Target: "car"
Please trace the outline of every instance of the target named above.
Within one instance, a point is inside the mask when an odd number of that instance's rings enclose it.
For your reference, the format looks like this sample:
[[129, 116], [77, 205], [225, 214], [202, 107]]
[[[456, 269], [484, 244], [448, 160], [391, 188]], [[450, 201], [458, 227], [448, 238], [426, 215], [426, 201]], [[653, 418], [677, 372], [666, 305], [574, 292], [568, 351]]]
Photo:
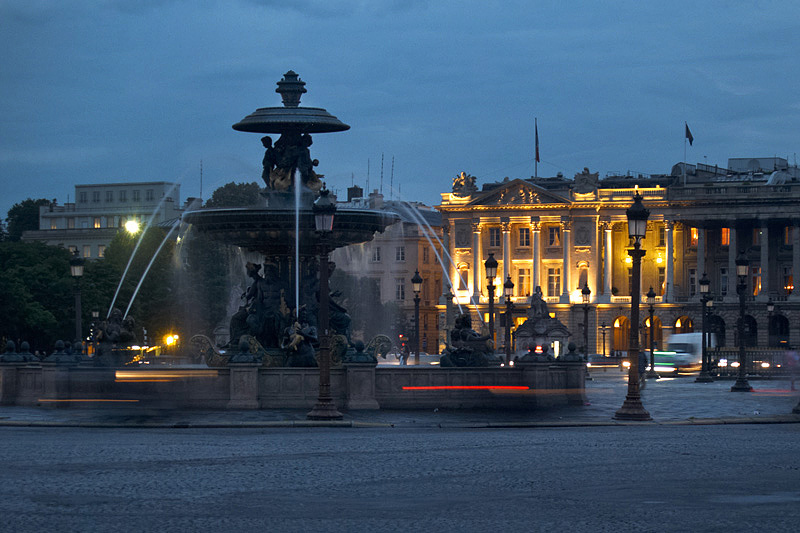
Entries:
[[622, 362], [620, 358], [609, 355], [597, 354], [590, 354], [588, 357], [587, 368], [591, 370], [597, 370], [602, 369], [604, 372], [610, 368], [616, 369], [621, 367]]

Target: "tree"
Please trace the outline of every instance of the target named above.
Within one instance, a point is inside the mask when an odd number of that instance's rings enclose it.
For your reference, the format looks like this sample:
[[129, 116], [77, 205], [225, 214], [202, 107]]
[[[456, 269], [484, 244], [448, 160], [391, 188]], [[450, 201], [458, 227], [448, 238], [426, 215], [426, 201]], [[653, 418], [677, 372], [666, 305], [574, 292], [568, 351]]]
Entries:
[[222, 207], [246, 207], [254, 205], [258, 201], [261, 188], [256, 182], [246, 183], [239, 183], [231, 182], [216, 189], [212, 194], [211, 198], [207, 201], [205, 206], [217, 208]]
[[9, 210], [7, 214], [7, 227], [8, 239], [12, 241], [19, 241], [24, 231], [39, 229], [39, 206], [46, 205], [50, 205], [50, 200], [40, 198], [35, 200], [29, 198], [21, 202], [14, 204]]

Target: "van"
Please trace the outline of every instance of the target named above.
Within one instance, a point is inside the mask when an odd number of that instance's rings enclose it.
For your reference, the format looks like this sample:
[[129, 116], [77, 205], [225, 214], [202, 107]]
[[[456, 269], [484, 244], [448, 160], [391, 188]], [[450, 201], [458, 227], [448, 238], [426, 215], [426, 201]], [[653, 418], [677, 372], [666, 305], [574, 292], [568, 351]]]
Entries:
[[[700, 369], [702, 362], [702, 332], [682, 333], [672, 335], [668, 338], [666, 350], [660, 351], [655, 351], [655, 364], [657, 373], [673, 374], [696, 371]], [[716, 337], [713, 333], [709, 335], [708, 349], [716, 347]]]

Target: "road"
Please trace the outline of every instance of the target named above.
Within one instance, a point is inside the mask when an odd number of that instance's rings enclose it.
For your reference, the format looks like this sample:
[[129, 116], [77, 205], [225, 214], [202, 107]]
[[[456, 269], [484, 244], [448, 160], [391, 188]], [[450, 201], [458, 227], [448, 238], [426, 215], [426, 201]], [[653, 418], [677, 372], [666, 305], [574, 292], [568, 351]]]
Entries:
[[800, 522], [800, 424], [687, 426], [683, 425], [513, 429], [425, 428], [116, 429], [0, 427], [3, 446], [0, 476], [0, 531], [523, 531], [798, 531]]

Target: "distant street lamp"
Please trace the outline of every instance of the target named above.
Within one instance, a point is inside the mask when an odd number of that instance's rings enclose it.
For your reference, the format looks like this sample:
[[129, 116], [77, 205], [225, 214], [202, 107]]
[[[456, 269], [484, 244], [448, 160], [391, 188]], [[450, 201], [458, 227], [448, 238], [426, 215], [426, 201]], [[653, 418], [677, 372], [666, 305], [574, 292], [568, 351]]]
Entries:
[[713, 382], [713, 379], [710, 374], [710, 364], [708, 352], [708, 324], [707, 320], [708, 306], [713, 300], [709, 292], [710, 286], [710, 281], [705, 272], [699, 282], [701, 296], [702, 314], [702, 338], [701, 351], [702, 355], [701, 362], [701, 371], [695, 381], [704, 383]]
[[97, 334], [97, 330], [99, 318], [99, 310], [92, 310], [92, 329], [91, 333], [92, 349], [92, 353], [96, 355], [97, 349], [97, 344], [96, 340]]
[[745, 299], [747, 287], [747, 278], [749, 267], [749, 263], [743, 251], [735, 261], [738, 280], [737, 288], [737, 292], [739, 296], [739, 319], [738, 323], [739, 351], [739, 366], [737, 380], [730, 390], [737, 392], [749, 392], [753, 389], [749, 384], [746, 377], [747, 369], [747, 364], [745, 342]]
[[768, 334], [768, 346], [773, 346], [772, 342], [777, 342], [777, 340], [773, 334], [774, 332], [772, 322], [772, 316], [775, 306], [774, 302], [770, 296], [766, 305], [768, 313], [768, 326], [767, 330]]
[[[584, 315], [584, 362], [588, 363], [589, 348], [588, 347], [588, 335], [589, 325], [588, 321], [589, 313], [589, 306], [591, 291], [588, 286], [588, 283], [586, 283], [581, 291]], [[585, 365], [585, 380], [592, 380], [588, 369], [588, 365]]]
[[644, 206], [642, 202], [642, 196], [637, 192], [634, 197], [634, 202], [626, 212], [628, 223], [629, 236], [633, 241], [633, 249], [627, 252], [632, 257], [631, 296], [631, 315], [629, 360], [630, 364], [629, 370], [627, 395], [622, 407], [615, 414], [614, 419], [642, 421], [651, 420], [649, 413], [645, 410], [641, 402], [639, 383], [639, 310], [641, 271], [641, 260], [645, 253], [641, 248], [641, 240], [645, 237], [647, 222], [650, 213]]
[[[344, 418], [337, 409], [331, 396], [330, 375], [331, 358], [330, 351], [329, 312], [329, 266], [328, 261], [329, 251], [328, 239], [332, 232], [336, 206], [334, 201], [330, 197], [328, 191], [324, 186], [318, 198], [312, 207], [315, 219], [315, 227], [319, 237], [320, 266], [319, 311], [318, 321], [320, 329], [319, 376], [319, 387], [318, 400], [312, 411], [307, 414], [307, 418], [315, 420], [327, 420]], [[299, 317], [299, 307], [297, 311]]]
[[649, 338], [650, 360], [650, 369], [645, 376], [649, 379], [659, 379], [659, 376], [655, 369], [654, 352], [655, 347], [654, 338], [654, 307], [656, 294], [651, 285], [646, 295], [647, 301], [649, 308]]
[[505, 344], [506, 366], [512, 366], [511, 353], [511, 338], [512, 316], [512, 300], [514, 285], [509, 274], [506, 281], [503, 286], [506, 303], [506, 321]]
[[[69, 261], [71, 274], [75, 281], [74, 291], [75, 305], [75, 339], [80, 341], [82, 346], [81, 292], [80, 285], [80, 280], [84, 272], [84, 266], [85, 260], [80, 256], [78, 251], [75, 250], [72, 257]], [[78, 347], [73, 347], [73, 349], [81, 349]]]
[[602, 336], [602, 354], [605, 359], [606, 356], [606, 333], [609, 328], [609, 326], [604, 322], [600, 325], [600, 329]]
[[488, 257], [484, 264], [486, 273], [487, 283], [487, 287], [489, 298], [488, 312], [489, 314], [489, 333], [492, 343], [495, 343], [494, 330], [494, 302], [495, 288], [494, 281], [497, 273], [498, 263], [494, 257], [494, 253], [490, 252]]
[[419, 356], [420, 348], [420, 293], [423, 280], [419, 273], [418, 268], [411, 280], [414, 294], [415, 316], [415, 334], [414, 345], [415, 349], [414, 364], [418, 366], [420, 362]]

